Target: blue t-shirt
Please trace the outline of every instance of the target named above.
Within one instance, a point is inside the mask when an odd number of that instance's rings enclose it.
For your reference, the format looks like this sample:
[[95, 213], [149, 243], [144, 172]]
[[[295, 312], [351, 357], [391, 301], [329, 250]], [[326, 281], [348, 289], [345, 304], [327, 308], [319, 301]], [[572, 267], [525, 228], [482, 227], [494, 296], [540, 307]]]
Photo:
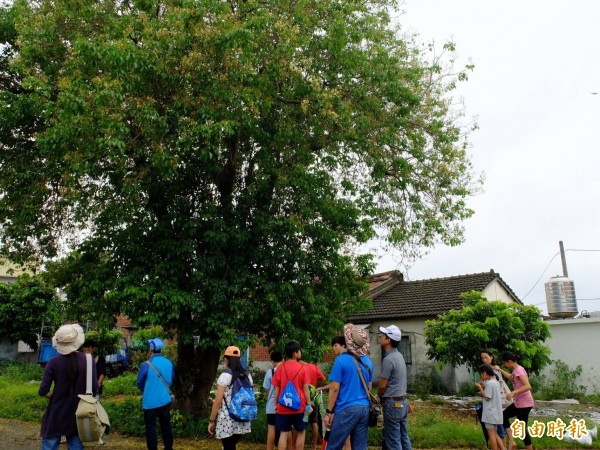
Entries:
[[269, 390], [266, 406], [266, 414], [275, 414], [274, 386], [271, 383], [271, 382], [275, 368], [273, 368], [268, 370], [265, 376], [263, 384], [263, 388]]
[[[370, 401], [357, 371], [354, 357], [347, 353], [341, 353], [335, 360], [330, 376], [331, 381], [340, 383], [339, 391], [334, 410], [335, 414], [336, 413], [348, 407], [356, 405], [369, 405]], [[360, 359], [369, 369], [368, 371], [360, 362], [359, 366], [363, 374], [367, 387], [372, 380], [373, 366], [371, 360], [366, 356], [361, 356]]]
[[[164, 406], [172, 401], [169, 391], [164, 385], [154, 370], [150, 368], [146, 362], [141, 364], [137, 380], [137, 386], [143, 392], [142, 397], [142, 403], [143, 409], [152, 409]], [[165, 357], [159, 354], [154, 354], [150, 359], [153, 365], [158, 369], [168, 386], [171, 386], [174, 378], [174, 367], [171, 361]]]

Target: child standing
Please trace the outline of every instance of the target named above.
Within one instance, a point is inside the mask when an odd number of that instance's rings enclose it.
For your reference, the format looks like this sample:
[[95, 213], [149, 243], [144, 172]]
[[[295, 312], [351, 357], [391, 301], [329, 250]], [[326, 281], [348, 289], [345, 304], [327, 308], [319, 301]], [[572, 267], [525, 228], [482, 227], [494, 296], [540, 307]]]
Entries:
[[482, 382], [475, 383], [483, 400], [483, 407], [481, 420], [485, 425], [489, 438], [490, 446], [491, 450], [502, 450], [504, 447], [504, 443], [497, 433], [497, 426], [503, 423], [503, 414], [501, 398], [500, 384], [494, 371], [489, 365], [484, 364], [480, 366], [479, 370]]

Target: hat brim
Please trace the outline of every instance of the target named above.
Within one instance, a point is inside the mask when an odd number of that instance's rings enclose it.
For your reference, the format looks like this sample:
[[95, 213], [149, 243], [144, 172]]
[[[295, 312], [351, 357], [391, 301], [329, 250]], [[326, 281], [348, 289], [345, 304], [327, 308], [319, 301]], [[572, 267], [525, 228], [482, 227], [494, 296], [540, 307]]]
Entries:
[[344, 335], [346, 342], [346, 347], [350, 352], [359, 356], [364, 356], [368, 354], [370, 349], [370, 344], [369, 340], [368, 335], [365, 330], [361, 329], [357, 327], [358, 332], [359, 332], [365, 341], [364, 345], [360, 346], [355, 342], [352, 333], [353, 324], [346, 324], [344, 328]]
[[82, 346], [85, 340], [85, 335], [79, 332], [75, 340], [76, 341], [66, 344], [57, 342], [55, 337], [52, 338], [52, 344], [59, 354], [63, 355], [67, 355], [76, 351]]

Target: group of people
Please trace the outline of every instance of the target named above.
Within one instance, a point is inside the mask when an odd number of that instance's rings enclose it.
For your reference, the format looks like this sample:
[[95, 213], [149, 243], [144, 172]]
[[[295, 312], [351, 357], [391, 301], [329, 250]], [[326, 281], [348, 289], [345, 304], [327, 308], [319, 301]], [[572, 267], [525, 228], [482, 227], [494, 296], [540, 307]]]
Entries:
[[[318, 432], [318, 398], [322, 391], [329, 391], [322, 424], [327, 428], [326, 443], [328, 450], [366, 450], [373, 375], [373, 364], [369, 357], [370, 343], [366, 330], [352, 324], [345, 324], [343, 336], [336, 336], [331, 343], [335, 359], [328, 382], [317, 365], [303, 362], [301, 345], [294, 340], [285, 344], [285, 359], [279, 351], [271, 353], [273, 368], [266, 373], [263, 385], [267, 399], [266, 409], [268, 426], [267, 450], [300, 450], [304, 448], [306, 428], [312, 428], [312, 449], [316, 450]], [[50, 400], [42, 420], [42, 450], [58, 450], [61, 438], [65, 436], [69, 450], [80, 450], [84, 448], [78, 434], [75, 413], [79, 399], [77, 395], [86, 393], [86, 355], [77, 350], [83, 346], [87, 353], [93, 352], [94, 343], [86, 342], [82, 326], [74, 324], [61, 326], [53, 336], [53, 344], [59, 355], [48, 362], [38, 393]], [[475, 384], [483, 400], [480, 417], [486, 437], [492, 450], [505, 449], [504, 438], [508, 438], [509, 450], [517, 448], [509, 422], [514, 417], [526, 423], [533, 405], [533, 398], [527, 373], [512, 352], [504, 352], [502, 358], [505, 371], [497, 364], [492, 353], [486, 349], [481, 351], [480, 382]], [[402, 333], [397, 326], [379, 327], [379, 343], [382, 349], [381, 371], [377, 391], [383, 410], [384, 450], [412, 450], [408, 433], [408, 414], [411, 409], [407, 399], [407, 373], [405, 361], [398, 349]], [[140, 366], [136, 384], [141, 392], [148, 450], [157, 450], [156, 420], [160, 425], [165, 450], [173, 450], [173, 434], [170, 422], [170, 410], [173, 398], [170, 387], [174, 379], [174, 364], [161, 354], [163, 343], [161, 339], [151, 339], [147, 341], [153, 355]], [[234, 450], [241, 436], [251, 431], [251, 422], [240, 422], [231, 417], [228, 407], [232, 399], [232, 387], [238, 378], [244, 378], [252, 385], [252, 375], [242, 366], [240, 348], [230, 345], [224, 352], [225, 371], [218, 377], [216, 394], [209, 417], [208, 432], [222, 441], [224, 450]], [[96, 357], [96, 364], [92, 365], [92, 390], [94, 395], [99, 395], [104, 377], [103, 360]], [[525, 426], [524, 447], [531, 449], [531, 438]], [[502, 378], [512, 380], [513, 390], [509, 390]]]
[[[509, 372], [501, 368], [495, 360], [494, 356], [490, 350], [483, 349], [480, 354], [482, 364], [479, 370], [482, 381], [476, 383], [478, 393], [483, 399], [482, 406], [478, 413], [486, 439], [489, 443], [492, 450], [505, 450], [505, 438], [508, 438], [508, 450], [515, 450], [517, 446], [510, 425], [510, 419], [514, 417], [527, 424], [529, 414], [534, 405], [534, 401], [531, 391], [531, 387], [526, 370], [518, 364], [518, 357], [511, 352], [505, 351], [502, 355], [503, 365]], [[525, 436], [523, 440], [526, 450], [532, 450], [531, 438], [527, 426], [525, 426]], [[509, 390], [503, 378], [513, 381], [513, 391]]]
[[[370, 343], [366, 330], [351, 324], [345, 324], [343, 336], [337, 336], [331, 341], [335, 357], [328, 384], [323, 386], [325, 377], [317, 365], [303, 362], [301, 345], [294, 340], [285, 344], [285, 359], [280, 352], [270, 353], [273, 366], [266, 374], [263, 385], [267, 399], [266, 409], [268, 426], [267, 441], [267, 450], [271, 450], [277, 445], [278, 450], [300, 450], [304, 447], [306, 431], [310, 425], [313, 434], [312, 449], [316, 449], [318, 432], [316, 399], [322, 391], [328, 391], [327, 401], [323, 423], [327, 430], [326, 443], [328, 450], [338, 450], [351, 448], [355, 450], [366, 450], [373, 375], [373, 364], [369, 357]], [[412, 450], [408, 432], [407, 374], [405, 361], [398, 348], [401, 338], [401, 331], [397, 326], [379, 327], [379, 340], [383, 353], [381, 374], [378, 386], [378, 394], [383, 408], [384, 444], [387, 450]], [[230, 401], [234, 377], [252, 377], [241, 365], [239, 348], [227, 347], [224, 356], [225, 370], [217, 380], [217, 390], [209, 418], [208, 432], [222, 441], [224, 450], [234, 450], [242, 434], [250, 432], [250, 422], [236, 422], [230, 415], [226, 406]], [[298, 404], [293, 404], [292, 398], [294, 394], [298, 396]], [[290, 395], [290, 384], [295, 393]]]

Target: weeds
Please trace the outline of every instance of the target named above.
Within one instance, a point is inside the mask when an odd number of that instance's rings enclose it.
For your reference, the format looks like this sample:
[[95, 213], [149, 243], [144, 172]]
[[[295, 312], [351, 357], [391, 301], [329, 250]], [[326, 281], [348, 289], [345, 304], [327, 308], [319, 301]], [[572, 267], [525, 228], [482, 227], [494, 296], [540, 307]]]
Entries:
[[[445, 400], [433, 397], [427, 402], [412, 402], [416, 407], [415, 412], [409, 414], [409, 433], [415, 448], [460, 448], [483, 449], [485, 444], [481, 430], [471, 411], [448, 407]], [[2, 401], [0, 403], [0, 417], [10, 418], [39, 423], [49, 401], [37, 394], [42, 371], [35, 365], [11, 364], [3, 364], [0, 368], [0, 389]], [[115, 432], [132, 436], [143, 436], [145, 431], [140, 395], [136, 388], [136, 376], [130, 373], [106, 381], [106, 387], [102, 402], [108, 413]], [[177, 409], [172, 409], [172, 423], [175, 436], [179, 439], [185, 437], [202, 440], [207, 444], [207, 417], [198, 418], [185, 416]], [[258, 420], [252, 423], [251, 432], [244, 436], [245, 447], [258, 449], [266, 440], [267, 425], [264, 406], [261, 406]], [[580, 446], [561, 441], [553, 437], [534, 438], [534, 447], [539, 448], [575, 448]], [[370, 428], [368, 441], [370, 447], [381, 447], [382, 429]], [[422, 390], [433, 389], [426, 386], [435, 386], [435, 375], [427, 372], [421, 376]], [[574, 372], [569, 369], [558, 373], [560, 377], [577, 375], [577, 368]], [[600, 394], [585, 397], [593, 403], [600, 404]], [[595, 440], [591, 448], [600, 448], [600, 442]], [[589, 428], [595, 426], [590, 422], [586, 422]], [[568, 423], [569, 418], [563, 417], [564, 422]], [[307, 436], [307, 442], [311, 441], [311, 436]], [[197, 448], [208, 448], [200, 444]]]
[[428, 400], [431, 395], [445, 394], [446, 390], [438, 373], [434, 366], [432, 366], [420, 370], [409, 384], [409, 391], [423, 400]]
[[578, 365], [575, 369], [570, 369], [568, 365], [560, 360], [554, 361], [554, 367], [552, 370], [553, 377], [548, 380], [543, 376], [540, 377], [542, 382], [540, 388], [537, 398], [543, 400], [563, 399], [572, 398], [581, 399], [585, 396], [586, 388], [581, 385], [577, 385], [575, 381], [582, 374], [582, 366]]

